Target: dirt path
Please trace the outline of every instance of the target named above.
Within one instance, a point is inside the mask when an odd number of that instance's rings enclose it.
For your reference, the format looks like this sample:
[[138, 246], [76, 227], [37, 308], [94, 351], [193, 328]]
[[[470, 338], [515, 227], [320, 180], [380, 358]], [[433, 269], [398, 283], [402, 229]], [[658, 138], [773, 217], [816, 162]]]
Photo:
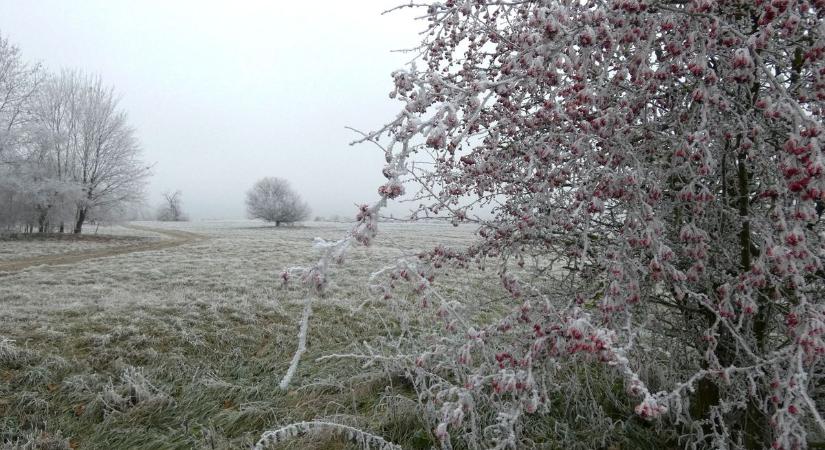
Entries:
[[183, 231], [162, 229], [130, 225], [125, 228], [151, 232], [163, 235], [169, 238], [160, 240], [131, 245], [127, 245], [97, 250], [64, 253], [60, 254], [39, 256], [8, 261], [0, 261], [0, 272], [16, 272], [32, 266], [47, 265], [61, 265], [72, 264], [87, 260], [138, 252], [160, 250], [178, 246], [206, 239], [207, 237], [199, 234]]

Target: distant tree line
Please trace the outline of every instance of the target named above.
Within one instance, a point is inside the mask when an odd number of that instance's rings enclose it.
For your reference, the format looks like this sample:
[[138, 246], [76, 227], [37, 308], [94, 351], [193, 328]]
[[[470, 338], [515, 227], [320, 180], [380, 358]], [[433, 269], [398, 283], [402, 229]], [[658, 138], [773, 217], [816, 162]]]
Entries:
[[140, 160], [140, 145], [112, 87], [105, 85], [99, 77], [72, 70], [50, 73], [38, 65], [25, 62], [18, 49], [0, 35], [0, 229], [30, 232], [81, 232], [86, 221], [111, 219], [142, 199], [145, 181], [151, 169]]

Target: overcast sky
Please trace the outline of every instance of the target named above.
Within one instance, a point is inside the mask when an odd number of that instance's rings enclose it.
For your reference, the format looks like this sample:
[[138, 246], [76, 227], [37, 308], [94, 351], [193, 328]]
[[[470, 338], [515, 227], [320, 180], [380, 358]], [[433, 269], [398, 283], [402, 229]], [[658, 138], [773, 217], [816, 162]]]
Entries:
[[98, 75], [117, 90], [142, 143], [144, 160], [156, 164], [148, 189], [148, 204], [157, 206], [164, 191], [182, 190], [185, 209], [194, 219], [241, 218], [245, 216], [244, 194], [254, 181], [265, 176], [285, 177], [313, 208], [314, 215], [354, 215], [354, 203], [372, 201], [382, 180], [383, 155], [373, 145], [348, 146], [356, 136], [344, 126], [373, 130], [393, 117], [401, 107], [387, 97], [391, 89], [390, 73], [405, 64], [410, 56], [390, 51], [415, 46], [424, 23], [413, 20], [415, 12], [408, 9], [382, 16], [381, 12], [403, 0], [312, 1], [230, 1], [0, 0], [0, 33], [21, 48], [25, 60], [42, 63], [47, 69], [75, 68]]

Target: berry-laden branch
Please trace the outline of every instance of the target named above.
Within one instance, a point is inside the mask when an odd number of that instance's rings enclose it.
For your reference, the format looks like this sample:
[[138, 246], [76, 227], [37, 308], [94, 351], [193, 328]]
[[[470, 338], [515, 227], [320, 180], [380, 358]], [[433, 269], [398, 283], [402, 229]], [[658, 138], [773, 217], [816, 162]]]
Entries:
[[[821, 407], [825, 402], [825, 268], [825, 243], [820, 216], [825, 208], [825, 127], [825, 2], [796, 0], [722, 1], [696, 0], [489, 1], [449, 0], [423, 5], [427, 28], [414, 65], [394, 73], [391, 97], [401, 102], [401, 112], [385, 126], [360, 140], [379, 145], [387, 160], [378, 203], [360, 208], [357, 227], [342, 241], [322, 244], [320, 262], [311, 268], [286, 270], [284, 279], [299, 278], [319, 294], [326, 287], [330, 262], [342, 258], [352, 242], [369, 243], [377, 232], [377, 210], [404, 192], [403, 175], [413, 173], [423, 216], [441, 216], [461, 225], [474, 212], [481, 218], [475, 243], [457, 250], [441, 246], [380, 273], [370, 282], [388, 299], [401, 287], [420, 301], [398, 311], [432, 319], [437, 326], [401, 333], [386, 352], [408, 356], [375, 360], [414, 379], [420, 405], [443, 447], [458, 438], [470, 448], [515, 448], [536, 443], [533, 416], [551, 418], [556, 428], [541, 431], [563, 445], [582, 445], [572, 437], [588, 436], [593, 447], [621, 442], [629, 428], [651, 430], [646, 439], [668, 446], [800, 449], [825, 436]], [[501, 290], [485, 290], [485, 314], [477, 314], [479, 299], [463, 291], [444, 294], [435, 289], [434, 276], [469, 276], [482, 267], [495, 267]], [[470, 211], [473, 205], [490, 204], [486, 211]]]

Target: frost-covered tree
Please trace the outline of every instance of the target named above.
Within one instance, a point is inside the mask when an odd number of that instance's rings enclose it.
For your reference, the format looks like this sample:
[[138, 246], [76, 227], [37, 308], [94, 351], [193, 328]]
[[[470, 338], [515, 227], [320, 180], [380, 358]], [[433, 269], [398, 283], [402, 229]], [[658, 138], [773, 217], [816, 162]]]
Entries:
[[293, 223], [307, 219], [310, 214], [310, 208], [290, 186], [287, 180], [271, 177], [266, 177], [256, 182], [251, 189], [247, 192], [246, 199], [247, 212], [250, 219], [260, 219], [270, 222], [274, 222], [278, 227], [282, 223]]
[[54, 178], [47, 168], [35, 161], [25, 160], [20, 162], [0, 165], [0, 212], [0, 226], [11, 228], [22, 224], [28, 231], [49, 232], [57, 224], [73, 218], [75, 202], [82, 198], [80, 187], [74, 183], [60, 181]]
[[126, 113], [120, 109], [113, 89], [104, 85], [100, 78], [86, 75], [76, 71], [64, 71], [47, 79], [38, 98], [37, 113], [47, 154], [51, 157], [56, 177], [62, 181], [70, 181], [80, 185], [84, 195], [77, 203], [73, 229], [75, 233], [80, 233], [87, 219], [141, 200], [145, 181], [150, 173], [150, 167], [140, 160], [140, 147], [133, 128], [128, 123]]
[[29, 230], [49, 231], [54, 228], [64, 231], [64, 223], [72, 222], [72, 230], [79, 233], [86, 219], [106, 216], [141, 198], [144, 182], [150, 169], [139, 160], [140, 149], [132, 128], [128, 125], [125, 113], [120, 110], [112, 89], [103, 85], [100, 79], [74, 71], [64, 71], [57, 75], [44, 75], [38, 65], [30, 65], [23, 61], [19, 50], [0, 36], [0, 167], [5, 176], [0, 182], [3, 195], [0, 199], [0, 219], [7, 228], [20, 225]]
[[166, 192], [163, 194], [164, 202], [158, 210], [156, 218], [160, 221], [187, 221], [188, 217], [183, 210], [182, 197], [182, 192], [178, 190], [174, 192]]
[[20, 151], [26, 140], [26, 126], [32, 122], [31, 101], [37, 90], [41, 76], [40, 66], [27, 64], [22, 58], [20, 51], [17, 47], [9, 43], [7, 39], [0, 35], [0, 163], [8, 162], [19, 156]]
[[[284, 280], [299, 278], [317, 291], [326, 290], [330, 263], [341, 259], [352, 242], [370, 243], [377, 230], [377, 210], [403, 193], [405, 179], [419, 184], [423, 214], [479, 224], [478, 242], [467, 248], [438, 248], [377, 274], [376, 288], [388, 298], [403, 284], [445, 323], [435, 336], [401, 336], [392, 351], [407, 347], [409, 357], [376, 358], [414, 378], [425, 411], [432, 412], [434, 435], [445, 449], [457, 440], [469, 448], [519, 448], [536, 442], [530, 431], [540, 425], [560, 447], [610, 446], [632, 430], [650, 430], [665, 445], [692, 448], [800, 449], [825, 439], [825, 285], [822, 206], [825, 177], [823, 113], [825, 109], [825, 2], [793, 0], [654, 0], [530, 1], [449, 0], [424, 6], [428, 29], [415, 64], [393, 74], [395, 88], [390, 95], [404, 104], [397, 118], [364, 139], [382, 146], [388, 163], [378, 203], [362, 206], [355, 229], [342, 241], [318, 244], [323, 255], [316, 266], [286, 270]], [[490, 321], [473, 320], [473, 299], [443, 296], [431, 283], [444, 266], [454, 275], [475, 264], [498, 268], [504, 313]], [[489, 220], [473, 218], [477, 206], [488, 206], [495, 216]]]
[[38, 159], [31, 154], [32, 141], [36, 127], [36, 121], [32, 111], [33, 100], [37, 93], [42, 74], [38, 66], [29, 65], [23, 60], [19, 49], [0, 36], [0, 224], [5, 228], [13, 228], [20, 225], [29, 230], [44, 230], [52, 211], [52, 205], [59, 202], [65, 187], [53, 183], [47, 170], [40, 166]]

